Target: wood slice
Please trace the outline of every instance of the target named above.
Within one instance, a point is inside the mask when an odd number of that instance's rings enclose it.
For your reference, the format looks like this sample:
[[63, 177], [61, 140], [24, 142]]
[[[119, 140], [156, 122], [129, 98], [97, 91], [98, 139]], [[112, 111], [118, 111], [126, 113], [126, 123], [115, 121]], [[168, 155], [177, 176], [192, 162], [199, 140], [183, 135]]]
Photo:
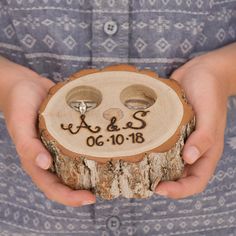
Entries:
[[129, 65], [119, 65], [108, 67], [102, 70], [89, 69], [81, 71], [71, 76], [67, 81], [59, 83], [50, 90], [47, 98], [43, 103], [39, 112], [39, 130], [41, 139], [52, 155], [54, 160], [52, 169], [64, 183], [74, 189], [86, 189], [105, 199], [112, 199], [121, 196], [128, 198], [143, 198], [150, 197], [160, 181], [178, 179], [183, 173], [184, 163], [182, 159], [182, 149], [187, 138], [193, 130], [195, 126], [193, 110], [187, 102], [181, 87], [174, 80], [159, 78], [157, 74], [148, 70], [138, 70], [134, 67]]

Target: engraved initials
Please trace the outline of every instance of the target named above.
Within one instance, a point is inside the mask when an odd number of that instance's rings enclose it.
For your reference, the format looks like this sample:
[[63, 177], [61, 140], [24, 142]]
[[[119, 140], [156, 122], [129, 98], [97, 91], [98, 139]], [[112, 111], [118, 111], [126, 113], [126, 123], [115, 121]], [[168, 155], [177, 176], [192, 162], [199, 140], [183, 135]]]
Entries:
[[139, 129], [143, 129], [145, 128], [147, 124], [146, 123], [144, 120], [138, 117], [138, 114], [141, 114], [141, 117], [145, 117], [150, 111], [138, 111], [134, 113], [133, 116], [134, 119], [140, 121], [141, 123], [141, 125], [139, 126], [133, 126], [133, 122], [129, 121], [131, 122], [127, 122], [126, 126], [122, 128], [125, 129], [135, 129], [135, 130]]
[[91, 125], [88, 125], [85, 120], [85, 116], [84, 114], [80, 116], [81, 120], [81, 122], [79, 126], [76, 126], [75, 130], [73, 130], [73, 124], [71, 123], [67, 125], [67, 127], [63, 124], [61, 124], [61, 128], [64, 130], [68, 130], [71, 134], [75, 134], [80, 133], [78, 132], [82, 129], [80, 128], [84, 128], [88, 130], [93, 133], [98, 133], [101, 129], [101, 127], [97, 126], [93, 129], [92, 130]]

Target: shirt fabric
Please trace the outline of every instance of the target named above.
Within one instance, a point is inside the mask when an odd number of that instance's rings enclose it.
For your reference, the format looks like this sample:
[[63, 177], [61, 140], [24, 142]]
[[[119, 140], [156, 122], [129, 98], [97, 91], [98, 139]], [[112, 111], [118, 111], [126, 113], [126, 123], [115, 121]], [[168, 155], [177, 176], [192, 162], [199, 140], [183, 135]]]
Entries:
[[[0, 54], [9, 59], [30, 68], [38, 73], [51, 79], [55, 82], [63, 81], [71, 74], [82, 69], [91, 68], [101, 68], [110, 64], [130, 63], [141, 69], [145, 68], [155, 71], [162, 76], [167, 77], [177, 68], [196, 55], [215, 49], [234, 42], [236, 38], [236, 0], [230, 0], [114, 0], [1, 0], [0, 5]], [[96, 235], [100, 236], [119, 235], [183, 235], [232, 236], [236, 235], [236, 184], [235, 180], [236, 170], [236, 97], [229, 98], [227, 125], [225, 133], [225, 147], [223, 156], [219, 162], [215, 173], [204, 192], [195, 196], [179, 200], [172, 200], [156, 195], [148, 199], [131, 199], [119, 198], [109, 201], [98, 199], [96, 204], [77, 208], [63, 206], [49, 200], [41, 193], [22, 169], [14, 146], [7, 133], [3, 116], [0, 115], [0, 236], [15, 235], [19, 236], [44, 235], [82, 235]], [[109, 21], [113, 21], [117, 29], [109, 34], [104, 25]]]

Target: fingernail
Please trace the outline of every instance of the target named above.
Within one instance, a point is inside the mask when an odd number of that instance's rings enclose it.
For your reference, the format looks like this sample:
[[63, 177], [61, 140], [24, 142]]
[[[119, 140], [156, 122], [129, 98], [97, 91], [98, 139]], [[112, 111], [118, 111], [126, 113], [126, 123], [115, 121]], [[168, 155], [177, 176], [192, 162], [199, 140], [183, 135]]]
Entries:
[[185, 153], [186, 157], [188, 161], [188, 163], [192, 164], [193, 163], [200, 157], [200, 153], [198, 149], [194, 146], [189, 146], [191, 147], [188, 147]]
[[42, 153], [40, 154], [36, 157], [36, 162], [37, 166], [38, 166], [43, 169], [48, 169], [50, 166], [50, 162], [49, 157], [45, 154]]
[[163, 196], [167, 196], [168, 194], [166, 191], [162, 190], [158, 190], [155, 192], [159, 195]]
[[95, 202], [91, 200], [92, 201], [87, 200], [89, 201], [84, 201], [83, 200], [82, 205], [88, 205], [95, 204]]

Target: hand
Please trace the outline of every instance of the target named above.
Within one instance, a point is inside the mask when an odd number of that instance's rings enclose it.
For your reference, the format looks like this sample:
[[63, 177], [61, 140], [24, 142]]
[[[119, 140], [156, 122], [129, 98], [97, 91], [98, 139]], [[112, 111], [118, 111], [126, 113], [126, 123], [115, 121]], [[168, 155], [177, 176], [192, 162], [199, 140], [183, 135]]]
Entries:
[[16, 146], [16, 149], [20, 157], [22, 166], [23, 168], [32, 179], [33, 181], [46, 196], [50, 199], [65, 205], [72, 206], [77, 206], [95, 203], [95, 197], [90, 191], [75, 191], [61, 183], [59, 179], [53, 174], [46, 170], [51, 166], [52, 158], [41, 142], [38, 138], [36, 127], [37, 116], [40, 104], [46, 96], [49, 89], [53, 84], [50, 80], [28, 72], [21, 76], [19, 71], [15, 71], [15, 76], [25, 78], [17, 80], [9, 89], [2, 103], [2, 107], [8, 130], [12, 139]]
[[217, 164], [222, 154], [224, 142], [224, 132], [226, 124], [227, 103], [228, 93], [228, 83], [223, 78], [218, 76], [208, 62], [208, 56], [193, 59], [174, 72], [171, 77], [180, 83], [186, 94], [188, 101], [193, 107], [196, 117], [196, 129], [189, 137], [184, 147], [183, 154], [183, 160], [187, 163], [185, 168], [183, 177], [176, 181], [168, 181], [160, 183], [157, 187], [156, 193], [162, 195], [175, 199], [187, 197], [201, 192], [205, 189], [215, 170]]

